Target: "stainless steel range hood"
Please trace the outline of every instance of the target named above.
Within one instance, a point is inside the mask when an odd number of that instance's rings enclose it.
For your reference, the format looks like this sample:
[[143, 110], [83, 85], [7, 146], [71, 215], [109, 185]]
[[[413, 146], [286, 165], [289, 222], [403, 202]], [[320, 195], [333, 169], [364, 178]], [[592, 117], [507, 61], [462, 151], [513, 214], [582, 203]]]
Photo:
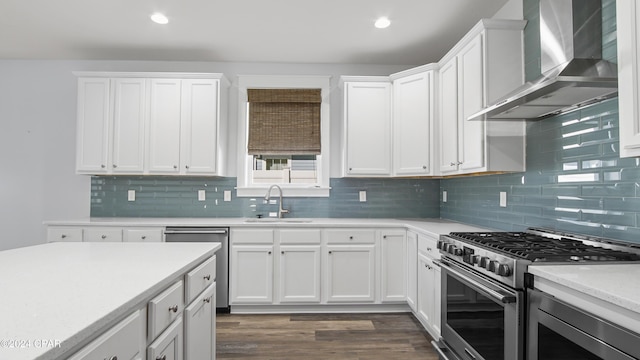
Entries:
[[481, 119], [542, 119], [610, 98], [617, 94], [617, 65], [602, 59], [602, 7], [601, 0], [540, 0], [541, 76], [535, 80], [527, 83], [484, 109], [470, 116], [468, 120]]

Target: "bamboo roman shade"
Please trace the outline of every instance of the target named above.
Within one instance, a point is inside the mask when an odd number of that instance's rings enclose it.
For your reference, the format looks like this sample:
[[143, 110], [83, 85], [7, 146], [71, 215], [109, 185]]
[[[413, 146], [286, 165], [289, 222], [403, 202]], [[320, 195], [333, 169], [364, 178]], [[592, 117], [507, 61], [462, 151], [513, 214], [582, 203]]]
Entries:
[[248, 89], [249, 117], [248, 154], [253, 155], [316, 155], [321, 154], [321, 89]]

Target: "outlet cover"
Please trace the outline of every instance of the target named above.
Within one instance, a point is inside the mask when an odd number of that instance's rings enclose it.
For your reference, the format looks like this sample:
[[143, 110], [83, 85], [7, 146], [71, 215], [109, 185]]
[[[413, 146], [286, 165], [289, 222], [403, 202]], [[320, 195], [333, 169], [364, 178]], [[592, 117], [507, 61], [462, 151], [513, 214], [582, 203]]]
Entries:
[[442, 198], [442, 200], [445, 204], [447, 201], [447, 191], [443, 191]]
[[206, 194], [205, 190], [198, 190], [198, 201], [205, 201], [206, 199]]
[[359, 201], [361, 202], [365, 202], [367, 201], [366, 196], [366, 191], [359, 191]]
[[135, 191], [136, 190], [128, 190], [128, 201], [135, 201], [136, 196]]
[[507, 193], [505, 192], [500, 192], [500, 207], [506, 207], [507, 205]]
[[224, 201], [226, 202], [230, 202], [231, 200], [231, 191], [229, 190], [225, 190], [224, 193]]

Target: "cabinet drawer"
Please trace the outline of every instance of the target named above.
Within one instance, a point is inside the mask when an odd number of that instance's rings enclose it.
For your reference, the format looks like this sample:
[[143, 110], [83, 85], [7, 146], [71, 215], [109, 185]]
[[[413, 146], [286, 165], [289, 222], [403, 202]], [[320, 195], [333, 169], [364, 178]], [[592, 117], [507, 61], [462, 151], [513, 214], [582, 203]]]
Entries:
[[192, 302], [202, 291], [215, 282], [216, 276], [216, 256], [213, 256], [185, 275], [185, 289], [186, 299], [185, 303], [188, 304]]
[[84, 228], [84, 234], [83, 241], [88, 242], [122, 242], [122, 228], [102, 228], [98, 227], [96, 228]]
[[418, 251], [422, 252], [429, 256], [433, 258], [440, 259], [440, 254], [437, 248], [437, 240], [429, 236], [418, 234]]
[[163, 359], [170, 360], [181, 360], [183, 357], [183, 338], [184, 334], [182, 317], [180, 315], [174, 323], [153, 342], [149, 346], [147, 350], [147, 360], [159, 360]]
[[343, 230], [326, 230], [327, 240], [327, 244], [351, 244], [364, 243], [371, 244], [375, 243], [375, 231], [369, 230], [354, 229], [352, 230], [347, 229]]
[[274, 240], [273, 231], [272, 229], [232, 229], [230, 236], [230, 240], [232, 244], [273, 244]]
[[149, 330], [149, 339], [153, 340], [179, 316], [183, 310], [184, 306], [184, 287], [182, 281], [178, 281], [149, 302], [148, 308]]
[[318, 229], [284, 229], [280, 231], [280, 244], [320, 244], [321, 240], [321, 231]]
[[47, 242], [58, 242], [62, 241], [67, 242], [81, 242], [82, 240], [83, 232], [82, 228], [76, 227], [49, 227], [47, 230]]
[[145, 343], [143, 337], [144, 331], [144, 327], [140, 311], [138, 310], [110, 329], [69, 358], [69, 360], [125, 359], [135, 359], [137, 354], [142, 358], [141, 349], [141, 344]]
[[159, 228], [151, 228], [147, 229], [124, 229], [124, 241], [129, 242], [162, 242], [163, 238], [163, 229]]

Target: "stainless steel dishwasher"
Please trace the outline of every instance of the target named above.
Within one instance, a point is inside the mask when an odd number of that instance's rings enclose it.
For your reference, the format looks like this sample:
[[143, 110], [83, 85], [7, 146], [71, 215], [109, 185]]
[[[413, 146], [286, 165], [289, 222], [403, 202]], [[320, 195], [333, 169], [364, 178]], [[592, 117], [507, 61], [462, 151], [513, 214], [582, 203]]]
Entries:
[[229, 229], [217, 227], [167, 227], [165, 231], [165, 242], [209, 242], [220, 243], [221, 247], [216, 253], [216, 307], [217, 312], [229, 312], [229, 300], [228, 296], [229, 290]]

